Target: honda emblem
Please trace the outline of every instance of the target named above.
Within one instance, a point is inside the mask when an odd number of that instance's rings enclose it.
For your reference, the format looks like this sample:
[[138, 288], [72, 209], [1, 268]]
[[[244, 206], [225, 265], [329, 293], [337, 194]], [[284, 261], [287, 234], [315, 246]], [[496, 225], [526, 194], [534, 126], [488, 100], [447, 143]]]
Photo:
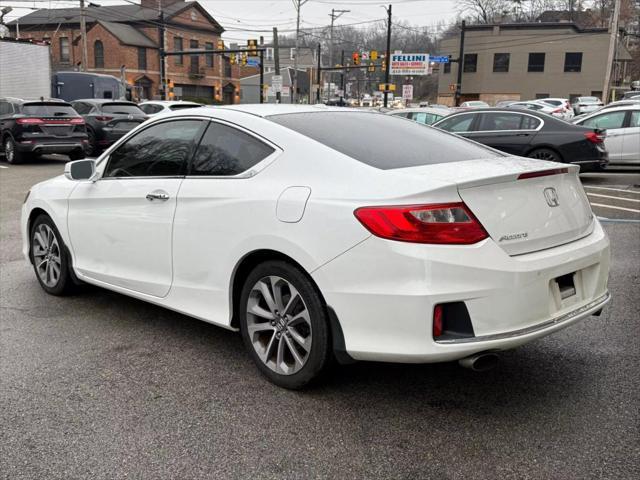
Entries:
[[556, 189], [552, 187], [549, 187], [544, 189], [544, 194], [547, 204], [551, 207], [555, 207], [559, 206], [559, 200], [558, 195]]

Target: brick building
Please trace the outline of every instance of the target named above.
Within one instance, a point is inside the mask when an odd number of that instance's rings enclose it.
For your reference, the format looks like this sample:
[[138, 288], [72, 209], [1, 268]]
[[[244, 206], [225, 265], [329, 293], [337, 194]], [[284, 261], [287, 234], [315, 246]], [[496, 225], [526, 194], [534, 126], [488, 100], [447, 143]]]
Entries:
[[[161, 89], [160, 80], [160, 26], [157, 0], [142, 0], [141, 5], [128, 5], [87, 7], [87, 46], [88, 52], [87, 71], [112, 75], [122, 78], [131, 86], [135, 99], [159, 98]], [[176, 98], [197, 99], [210, 103], [239, 103], [239, 67], [231, 65], [227, 56], [215, 55], [183, 55], [167, 57], [164, 77], [173, 84]], [[20, 18], [8, 25], [15, 36], [18, 22], [20, 38], [29, 38], [49, 41], [51, 45], [52, 65], [54, 71], [76, 70], [82, 67], [82, 45], [80, 33], [80, 8], [40, 9]], [[224, 28], [196, 1], [172, 0], [162, 0], [165, 29], [164, 47], [166, 51], [177, 51], [193, 49], [216, 49]]]

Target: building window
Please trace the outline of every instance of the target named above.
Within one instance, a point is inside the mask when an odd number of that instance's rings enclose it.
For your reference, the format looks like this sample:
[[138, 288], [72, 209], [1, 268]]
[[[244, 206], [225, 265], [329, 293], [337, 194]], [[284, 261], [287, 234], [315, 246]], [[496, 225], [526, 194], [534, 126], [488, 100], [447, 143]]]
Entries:
[[[174, 37], [174, 51], [183, 51], [183, 39], [180, 37]], [[178, 55], [174, 56], [175, 61], [174, 65], [183, 65], [183, 55]]]
[[225, 62], [224, 63], [224, 71], [225, 77], [232, 77], [232, 67], [230, 61], [231, 60], [227, 57], [224, 57]]
[[495, 53], [493, 63], [493, 72], [509, 72], [510, 55], [509, 53]]
[[582, 52], [566, 52], [565, 57], [564, 72], [581, 72], [582, 58]]
[[295, 59], [296, 51], [296, 49], [294, 48], [290, 48], [290, 59], [293, 60]]
[[464, 56], [463, 67], [463, 72], [468, 73], [473, 73], [477, 71], [477, 59], [478, 55], [476, 54], [465, 54]]
[[451, 73], [451, 63], [444, 63], [443, 72], [444, 74], [448, 74]]
[[272, 48], [267, 48], [266, 51], [266, 60], [268, 61], [272, 61], [274, 58], [274, 49]]
[[[210, 68], [214, 67], [214, 58], [213, 54], [207, 54], [205, 58], [206, 58], [206, 66]], [[205, 49], [208, 50], [213, 50], [213, 43], [211, 42], [206, 42], [205, 45]]]
[[[195, 54], [196, 55], [190, 55], [190, 73], [197, 74], [199, 73], [199, 55]], [[198, 40], [190, 40], [190, 49], [192, 50], [196, 50], [200, 47], [199, 46]]]
[[59, 41], [60, 51], [60, 62], [65, 63], [69, 63], [70, 61], [69, 45], [69, 41], [67, 37], [60, 37]]
[[528, 72], [544, 72], [545, 58], [545, 53], [529, 53], [528, 66]]
[[548, 98], [551, 96], [547, 93], [537, 93], [535, 96], [536, 99], [543, 99]]
[[146, 48], [142, 47], [138, 47], [138, 69], [141, 70], [147, 70], [147, 53]]
[[103, 43], [99, 40], [94, 41], [94, 68], [104, 68], [104, 52]]

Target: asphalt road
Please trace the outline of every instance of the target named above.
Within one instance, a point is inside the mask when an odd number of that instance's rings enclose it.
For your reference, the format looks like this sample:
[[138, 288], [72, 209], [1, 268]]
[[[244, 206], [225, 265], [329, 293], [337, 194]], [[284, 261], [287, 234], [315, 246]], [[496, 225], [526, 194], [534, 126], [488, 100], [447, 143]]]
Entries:
[[[497, 369], [480, 375], [451, 364], [413, 366], [365, 363], [336, 368], [319, 387], [303, 392], [284, 391], [266, 382], [253, 367], [236, 334], [96, 287], [68, 299], [45, 295], [19, 251], [18, 212], [28, 186], [62, 171], [62, 163], [40, 162], [0, 170], [0, 479], [188, 479], [192, 478], [487, 479], [640, 479], [640, 320], [639, 309], [640, 223], [605, 223], [614, 248], [610, 287], [614, 300], [601, 317], [593, 317], [567, 330], [505, 354]], [[634, 191], [634, 176], [615, 177], [615, 181], [584, 180], [594, 186], [618, 185]]]

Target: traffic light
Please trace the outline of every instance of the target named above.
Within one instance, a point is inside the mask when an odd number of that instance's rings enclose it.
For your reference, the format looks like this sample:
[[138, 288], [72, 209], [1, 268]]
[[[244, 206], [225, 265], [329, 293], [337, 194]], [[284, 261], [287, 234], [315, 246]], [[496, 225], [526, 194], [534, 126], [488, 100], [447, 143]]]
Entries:
[[222, 39], [219, 39], [217, 43], [217, 49], [219, 50], [223, 50], [225, 49], [224, 42]]
[[383, 72], [386, 72], [386, 59], [383, 59], [382, 61], [381, 68]]
[[368, 71], [371, 72], [375, 72], [375, 64], [372, 62], [369, 63]]
[[243, 52], [241, 56], [241, 65], [243, 65], [243, 66], [247, 64], [247, 53]]
[[255, 56], [257, 53], [257, 48], [258, 44], [257, 40], [253, 39], [249, 39], [247, 42], [247, 47], [250, 55]]
[[235, 65], [237, 62], [236, 54], [235, 53], [231, 53], [229, 59], [230, 57], [230, 63], [231, 65]]
[[169, 79], [168, 82], [168, 98], [169, 100], [173, 100], [175, 96], [174, 91], [174, 84], [173, 80]]
[[370, 55], [370, 60], [372, 61], [376, 61], [378, 58], [378, 52], [375, 50], [371, 50]]
[[360, 56], [359, 52], [353, 52], [352, 57], [354, 66], [355, 65], [360, 65]]

